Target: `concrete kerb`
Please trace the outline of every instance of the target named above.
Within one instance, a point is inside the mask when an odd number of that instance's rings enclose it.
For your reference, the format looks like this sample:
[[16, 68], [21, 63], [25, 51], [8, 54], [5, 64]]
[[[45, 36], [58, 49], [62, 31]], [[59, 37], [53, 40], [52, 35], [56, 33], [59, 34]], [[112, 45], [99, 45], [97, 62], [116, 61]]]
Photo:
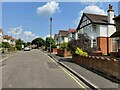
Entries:
[[65, 64], [61, 62], [60, 62], [55, 58], [52, 56], [50, 57], [53, 59], [59, 64], [65, 68], [74, 75], [78, 78], [89, 87], [92, 89], [97, 90], [100, 88], [98, 87], [97, 86], [93, 84], [82, 76], [72, 69]]

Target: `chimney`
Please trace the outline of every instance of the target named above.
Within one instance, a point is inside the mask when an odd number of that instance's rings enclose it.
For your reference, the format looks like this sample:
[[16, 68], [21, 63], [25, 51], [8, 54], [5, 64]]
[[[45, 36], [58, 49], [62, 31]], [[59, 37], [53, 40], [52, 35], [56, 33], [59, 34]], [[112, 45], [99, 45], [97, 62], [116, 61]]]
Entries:
[[113, 21], [114, 16], [114, 12], [113, 7], [110, 3], [109, 5], [109, 10], [107, 11], [108, 13], [108, 23], [114, 24], [114, 19]]

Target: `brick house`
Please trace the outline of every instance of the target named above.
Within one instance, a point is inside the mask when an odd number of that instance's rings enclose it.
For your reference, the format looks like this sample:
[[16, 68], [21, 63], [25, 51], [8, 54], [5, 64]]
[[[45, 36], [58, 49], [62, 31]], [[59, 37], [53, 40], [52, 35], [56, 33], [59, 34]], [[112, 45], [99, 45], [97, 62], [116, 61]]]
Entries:
[[72, 40], [73, 39], [75, 39], [75, 33], [76, 29], [69, 29], [68, 32], [68, 42]]
[[92, 48], [96, 47], [100, 49], [102, 52], [102, 53], [106, 55], [107, 54], [111, 52], [112, 50], [111, 46], [112, 44], [112, 39], [110, 37], [115, 31], [116, 33], [116, 29], [115, 24], [113, 19], [115, 15], [114, 16], [114, 11], [111, 5], [109, 5], [108, 15], [91, 14], [89, 13], [83, 13], [83, 15], [81, 19], [77, 28], [77, 32], [78, 34], [81, 33], [85, 34], [86, 33], [91, 39], [91, 46]]
[[113, 43], [112, 47], [114, 51], [112, 52], [119, 52], [119, 58], [120, 56], [120, 15], [114, 18], [114, 19], [116, 23], [116, 32], [110, 36], [114, 39], [113, 40], [114, 44]]
[[59, 45], [64, 42], [68, 42], [68, 31], [63, 30], [59, 30], [59, 39], [58, 37], [59, 44], [58, 42]]

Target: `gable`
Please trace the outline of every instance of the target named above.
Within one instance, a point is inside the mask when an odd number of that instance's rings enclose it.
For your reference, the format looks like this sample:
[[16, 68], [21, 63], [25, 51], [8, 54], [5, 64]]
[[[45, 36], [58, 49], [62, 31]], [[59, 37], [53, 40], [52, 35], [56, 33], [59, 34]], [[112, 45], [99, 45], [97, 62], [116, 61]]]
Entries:
[[81, 19], [77, 28], [78, 31], [79, 28], [83, 28], [82, 27], [90, 24], [91, 22], [92, 24], [92, 21], [89, 17], [88, 18], [84, 12], [83, 15]]

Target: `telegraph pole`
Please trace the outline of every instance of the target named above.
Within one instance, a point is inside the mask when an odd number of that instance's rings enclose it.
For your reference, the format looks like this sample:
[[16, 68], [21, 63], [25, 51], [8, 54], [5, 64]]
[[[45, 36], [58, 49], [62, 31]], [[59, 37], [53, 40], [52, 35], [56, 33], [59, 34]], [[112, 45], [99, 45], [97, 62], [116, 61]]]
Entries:
[[51, 50], [52, 38], [52, 17], [50, 17], [50, 56], [51, 54]]

